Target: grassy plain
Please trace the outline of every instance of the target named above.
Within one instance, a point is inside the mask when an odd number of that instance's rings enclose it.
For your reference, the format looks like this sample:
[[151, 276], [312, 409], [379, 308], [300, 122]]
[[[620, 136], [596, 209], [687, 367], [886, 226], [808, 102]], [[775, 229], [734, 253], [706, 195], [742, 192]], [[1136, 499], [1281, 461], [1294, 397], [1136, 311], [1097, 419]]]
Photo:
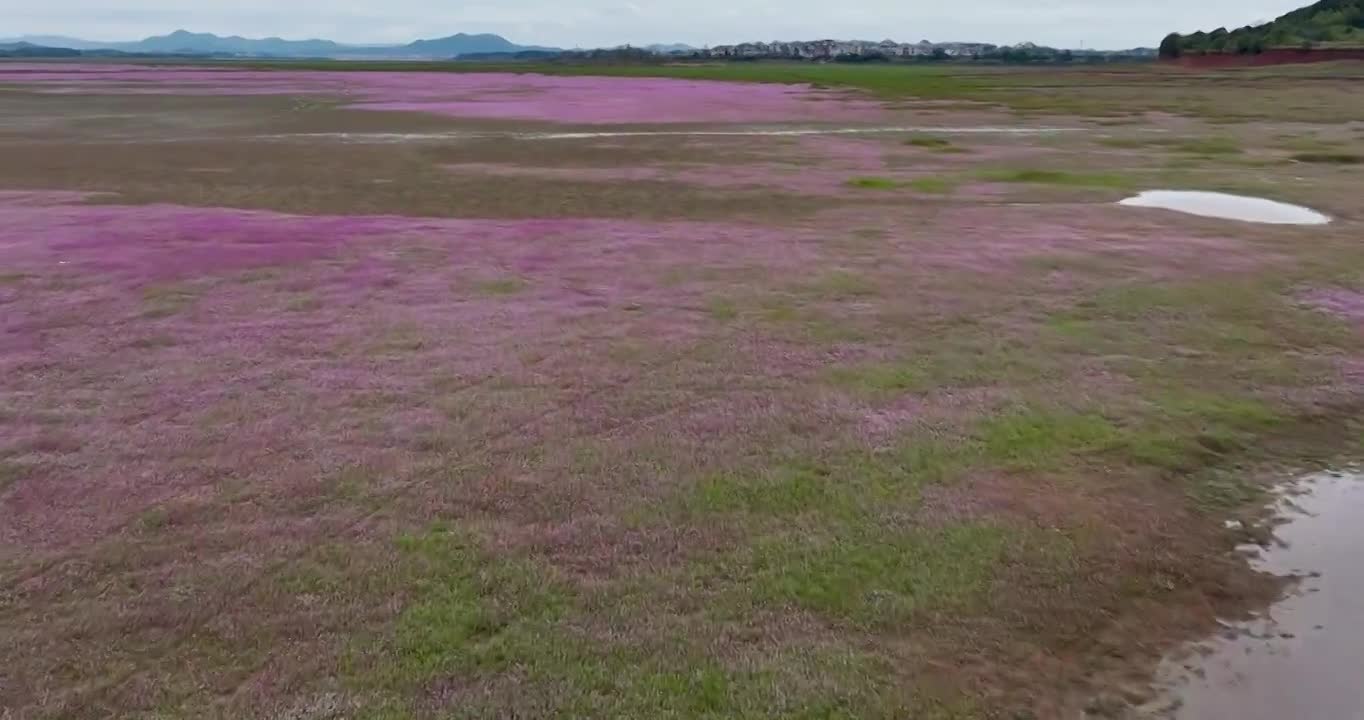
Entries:
[[[655, 77], [736, 82], [785, 83], [853, 89], [891, 101], [920, 100], [997, 103], [1025, 113], [1111, 118], [1134, 112], [1165, 112], [1197, 116], [1216, 122], [1305, 119], [1314, 122], [1347, 122], [1358, 119], [1357, 109], [1344, 91], [1364, 73], [1355, 61], [1299, 66], [1197, 71], [1155, 64], [1043, 66], [832, 64], [767, 62], [730, 63], [724, 62], [647, 65], [568, 65], [525, 63], [346, 63], [292, 61], [250, 63], [251, 67], [282, 69], [354, 70], [418, 70], [431, 72], [538, 73], [564, 76]], [[1256, 92], [1271, 87], [1272, 93]]]
[[[0, 705], [17, 718], [175, 717], [292, 718], [566, 717], [1045, 718], [1129, 711], [1161, 652], [1271, 598], [1280, 586], [1230, 552], [1252, 536], [1265, 487], [1292, 470], [1359, 456], [1364, 279], [1359, 176], [1343, 158], [1364, 136], [1358, 65], [1196, 73], [1152, 67], [1086, 69], [906, 68], [755, 65], [535, 68], [553, 73], [812, 83], [884, 100], [887, 117], [844, 122], [585, 125], [353, 109], [325, 93], [218, 95], [100, 90], [55, 93], [0, 66], [0, 649]], [[1308, 204], [1336, 218], [1326, 227], [1266, 227], [1113, 205], [1132, 189], [1228, 189]], [[761, 135], [744, 131], [840, 126], [916, 128], [854, 135]]]

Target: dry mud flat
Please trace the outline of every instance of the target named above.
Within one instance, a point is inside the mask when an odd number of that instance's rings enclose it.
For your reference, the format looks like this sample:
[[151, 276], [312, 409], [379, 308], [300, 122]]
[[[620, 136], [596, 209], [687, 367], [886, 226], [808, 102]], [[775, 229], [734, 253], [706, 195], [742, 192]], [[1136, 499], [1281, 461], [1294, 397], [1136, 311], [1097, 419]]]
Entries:
[[[1067, 113], [1017, 115], [996, 104], [873, 98], [814, 87], [661, 79], [11, 64], [0, 66], [0, 649], [0, 706], [16, 717], [1062, 717], [1141, 710], [1161, 656], [1277, 599], [1284, 585], [1235, 554], [1281, 465], [1321, 464], [1357, 453], [1364, 311], [1358, 179], [1348, 163], [1356, 126], [1142, 112], [1180, 79], [1123, 72], [1068, 86]], [[1267, 225], [1117, 203], [1149, 188], [1179, 188], [1289, 201], [1330, 216], [1325, 225]], [[1329, 81], [1228, 74], [1207, 92], [1278, 98], [1347, 114], [1358, 98]]]

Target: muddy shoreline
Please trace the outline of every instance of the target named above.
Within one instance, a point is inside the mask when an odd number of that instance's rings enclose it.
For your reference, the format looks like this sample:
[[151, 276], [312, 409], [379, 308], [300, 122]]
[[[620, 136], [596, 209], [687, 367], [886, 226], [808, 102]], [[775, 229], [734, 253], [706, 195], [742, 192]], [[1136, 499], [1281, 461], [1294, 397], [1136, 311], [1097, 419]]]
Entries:
[[1143, 708], [1147, 717], [1172, 719], [1229, 718], [1264, 720], [1294, 717], [1364, 719], [1364, 691], [1359, 673], [1364, 664], [1364, 571], [1358, 560], [1358, 549], [1364, 546], [1364, 473], [1353, 471], [1311, 474], [1283, 486], [1274, 505], [1276, 526], [1268, 546], [1242, 546], [1255, 569], [1284, 578], [1289, 586], [1282, 599], [1245, 620], [1221, 622], [1217, 636], [1188, 646], [1164, 660], [1157, 673], [1158, 699]]

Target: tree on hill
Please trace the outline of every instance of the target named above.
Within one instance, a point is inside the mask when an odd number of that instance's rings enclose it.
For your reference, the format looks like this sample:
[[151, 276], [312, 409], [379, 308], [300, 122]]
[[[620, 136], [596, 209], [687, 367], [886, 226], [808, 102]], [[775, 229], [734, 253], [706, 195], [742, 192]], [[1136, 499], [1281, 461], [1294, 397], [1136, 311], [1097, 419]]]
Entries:
[[1160, 44], [1159, 51], [1160, 58], [1173, 59], [1182, 56], [1182, 45], [1183, 37], [1178, 33], [1169, 33]]
[[1312, 5], [1292, 11], [1267, 24], [1252, 27], [1248, 26], [1232, 31], [1220, 28], [1209, 33], [1200, 32], [1182, 36], [1173, 34], [1165, 39], [1161, 48], [1162, 57], [1171, 58], [1189, 54], [1226, 53], [1257, 53], [1273, 47], [1310, 47], [1324, 43], [1355, 46], [1364, 46], [1364, 0], [1320, 0]]

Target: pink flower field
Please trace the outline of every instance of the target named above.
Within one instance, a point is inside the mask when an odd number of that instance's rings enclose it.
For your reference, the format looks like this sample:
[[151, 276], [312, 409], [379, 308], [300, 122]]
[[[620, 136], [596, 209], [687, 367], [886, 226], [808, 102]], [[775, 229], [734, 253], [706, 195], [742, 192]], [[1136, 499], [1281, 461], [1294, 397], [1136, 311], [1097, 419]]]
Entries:
[[424, 112], [460, 118], [523, 120], [573, 124], [597, 124], [818, 121], [825, 122], [874, 121], [883, 114], [877, 103], [847, 98], [844, 93], [773, 84], [745, 84], [653, 78], [558, 77], [534, 74], [373, 72], [265, 71], [112, 65], [78, 65], [8, 64], [0, 66], [0, 86], [15, 85], [49, 93], [255, 96], [260, 95], [309, 96], [338, 99], [359, 109]]

